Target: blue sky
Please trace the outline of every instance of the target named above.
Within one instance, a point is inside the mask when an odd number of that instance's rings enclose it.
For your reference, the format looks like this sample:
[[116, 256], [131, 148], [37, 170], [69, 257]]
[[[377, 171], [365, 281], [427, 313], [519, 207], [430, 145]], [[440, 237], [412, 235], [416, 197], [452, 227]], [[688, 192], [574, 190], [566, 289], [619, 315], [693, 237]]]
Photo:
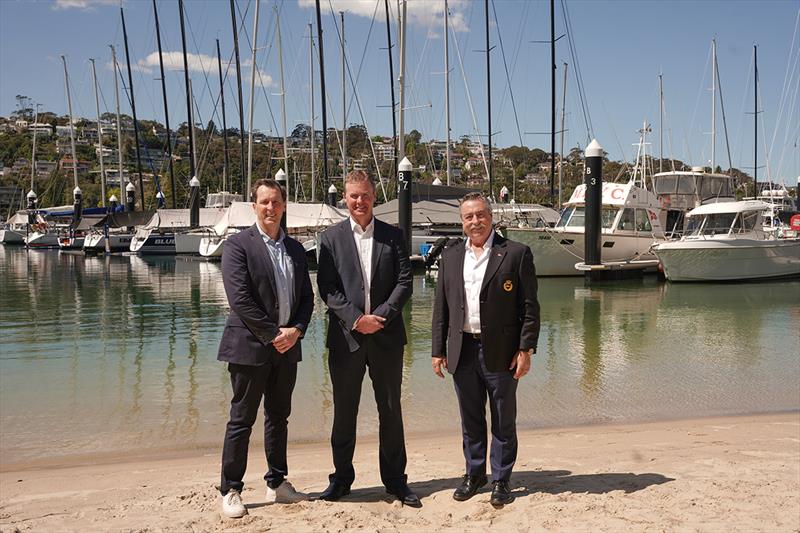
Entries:
[[[757, 43], [762, 112], [759, 118], [759, 167], [769, 153], [770, 176], [793, 185], [800, 173], [800, 35], [796, 35], [800, 0], [565, 1], [593, 134], [615, 159], [632, 159], [643, 121], [652, 124], [651, 149], [658, 155], [659, 109], [658, 74], [663, 72], [666, 116], [664, 154], [699, 166], [711, 160], [711, 39], [716, 38], [732, 165], [749, 171], [753, 164], [753, 104], [752, 65], [753, 45]], [[125, 63], [118, 0], [1, 0], [0, 5], [0, 114], [6, 116], [14, 110], [16, 94], [23, 94], [59, 113], [67, 111], [60, 54], [68, 58], [75, 115], [95, 117], [89, 58], [96, 57], [103, 110], [113, 111], [114, 102], [109, 43], [117, 46], [119, 61]], [[490, 2], [492, 61], [492, 102], [494, 145], [520, 144], [548, 149], [550, 128], [549, 45], [531, 42], [549, 39], [548, 1], [495, 0]], [[347, 53], [364, 117], [360, 114], [348, 79], [348, 123], [365, 121], [371, 134], [391, 134], [390, 102], [383, 0], [322, 0], [329, 125], [342, 126], [341, 56], [335, 21], [344, 10]], [[258, 69], [253, 126], [271, 134], [281, 134], [278, 58], [275, 36], [275, 7], [281, 11], [288, 127], [309, 120], [308, 23], [314, 22], [313, 0], [262, 0], [258, 33]], [[443, 0], [409, 0], [406, 132], [418, 128], [425, 138], [445, 138], [442, 22]], [[451, 0], [451, 130], [454, 137], [487, 132], [484, 9], [482, 0]], [[218, 93], [215, 40], [219, 38], [225, 65], [233, 51], [229, 3], [222, 0], [186, 0], [190, 66], [200, 120], [222, 122], [212, 109]], [[146, 0], [124, 1], [139, 118], [163, 119], [152, 4]], [[176, 64], [167, 73], [171, 124], [186, 120], [177, 1], [158, 1], [163, 50]], [[587, 130], [575, 79], [575, 69], [566, 36], [557, 43], [559, 121], [563, 62], [569, 63], [565, 147], [586, 146]], [[244, 67], [244, 100], [247, 107], [254, 0], [236, 0], [240, 14], [246, 14], [239, 40]], [[236, 126], [235, 73], [232, 66], [225, 87], [229, 126]], [[717, 111], [716, 162], [724, 168], [729, 166], [720, 110]], [[557, 35], [565, 33], [562, 0], [556, 0]], [[516, 105], [516, 120], [500, 45], [501, 39]], [[315, 90], [317, 128], [321, 127], [318, 84]], [[767, 168], [758, 169], [761, 180], [767, 175]], [[393, 11], [392, 38], [397, 43]], [[397, 0], [390, 0], [390, 9], [396, 10]]]

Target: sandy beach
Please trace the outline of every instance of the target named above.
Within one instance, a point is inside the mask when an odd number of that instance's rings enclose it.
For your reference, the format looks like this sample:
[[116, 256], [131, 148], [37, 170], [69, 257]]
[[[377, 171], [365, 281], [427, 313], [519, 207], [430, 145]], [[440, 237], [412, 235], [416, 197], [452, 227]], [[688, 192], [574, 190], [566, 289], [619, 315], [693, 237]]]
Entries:
[[[261, 445], [252, 446], [244, 496], [250, 515], [240, 520], [223, 519], [219, 513], [218, 476], [219, 450], [165, 452], [155, 457], [77, 457], [59, 465], [33, 464], [2, 465], [0, 475], [0, 531], [263, 531], [275, 529], [294, 531], [338, 531], [355, 528], [373, 531], [493, 530], [692, 531], [800, 531], [800, 412], [618, 425], [521, 431], [518, 463], [511, 483], [516, 500], [499, 511], [490, 507], [488, 487], [467, 502], [455, 502], [451, 495], [463, 468], [459, 434], [410, 436], [407, 440], [409, 485], [422, 497], [422, 509], [405, 508], [385, 493], [378, 476], [377, 441], [368, 438], [359, 440], [355, 460], [357, 478], [350, 496], [337, 503], [311, 501], [293, 505], [266, 505], [262, 476], [265, 462]], [[332, 463], [327, 443], [290, 444], [290, 479], [298, 489], [314, 494], [325, 488]]]

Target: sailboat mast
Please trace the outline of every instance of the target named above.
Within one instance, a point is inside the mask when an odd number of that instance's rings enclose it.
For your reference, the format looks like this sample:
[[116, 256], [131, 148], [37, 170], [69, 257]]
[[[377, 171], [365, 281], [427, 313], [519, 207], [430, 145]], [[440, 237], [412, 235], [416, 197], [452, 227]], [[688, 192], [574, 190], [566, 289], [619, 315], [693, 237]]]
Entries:
[[309, 76], [310, 82], [309, 87], [310, 109], [310, 144], [311, 152], [310, 156], [311, 174], [311, 202], [316, 202], [315, 156], [316, 158], [315, 131], [314, 102], [314, 82], [313, 43], [312, 24], [308, 23], [309, 39]]
[[184, 71], [184, 77], [186, 92], [187, 118], [188, 124], [189, 147], [190, 179], [196, 176], [196, 172], [194, 146], [194, 129], [192, 108], [190, 79], [188, 65], [186, 42], [184, 14], [184, 7], [183, 0], [178, 0], [179, 5], [181, 34], [183, 55]]
[[659, 74], [659, 88], [660, 110], [660, 126], [659, 137], [660, 151], [659, 172], [663, 172], [663, 123], [664, 109], [663, 86], [663, 78], [662, 74]]
[[320, 1], [316, 0], [316, 17], [318, 38], [319, 50], [320, 78], [321, 104], [322, 108], [323, 152], [323, 176], [325, 191], [327, 191], [330, 185], [328, 169], [327, 129], [326, 93], [325, 88], [323, 32], [321, 24], [321, 14]]
[[223, 138], [223, 159], [224, 163], [223, 172], [223, 191], [228, 190], [226, 181], [229, 176], [229, 158], [228, 145], [227, 128], [224, 93], [224, 82], [222, 70], [221, 54], [220, 50], [219, 39], [216, 39], [216, 45], [218, 57], [218, 69], [220, 88], [220, 95], [222, 112]]
[[260, 0], [256, 0], [255, 6], [254, 27], [253, 31], [252, 54], [251, 77], [250, 84], [249, 107], [248, 112], [249, 116], [248, 123], [248, 149], [247, 172], [247, 185], [246, 189], [249, 193], [251, 186], [253, 152], [253, 109], [255, 86], [255, 79], [257, 72], [256, 56], [257, 46], [257, 34], [260, 5]]
[[[240, 127], [239, 132], [240, 156], [240, 170], [239, 187], [244, 183], [245, 169], [244, 132], [243, 92], [242, 90], [241, 69], [237, 22], [234, 0], [230, 0], [230, 6], [233, 34], [238, 94], [239, 122]], [[242, 191], [244, 201], [249, 200], [248, 196], [250, 193], [249, 189]]]
[[449, 47], [448, 0], [444, 0], [444, 50], [445, 70], [444, 74], [445, 80], [445, 110], [446, 132], [446, 182], [449, 187], [451, 184], [451, 161], [450, 146], [451, 142], [449, 91]]
[[393, 63], [392, 46], [390, 24], [390, 20], [388, 0], [384, 0], [387, 36], [387, 48], [389, 64], [390, 84], [391, 102], [392, 122], [393, 134], [392, 138], [393, 152], [394, 157], [392, 174], [396, 177], [396, 170], [398, 161], [397, 142], [396, 104], [395, 97]]
[[711, 145], [711, 172], [714, 173], [716, 166], [715, 154], [716, 134], [716, 86], [717, 82], [716, 77], [716, 64], [717, 60], [716, 51], [716, 40], [712, 39], [712, 89], [711, 87], [712, 94], [712, 112], [711, 119], [712, 123], [711, 136], [712, 140]]
[[554, 0], [550, 0], [550, 10], [551, 54], [551, 152], [550, 185], [550, 201], [552, 202], [555, 198], [555, 194], [554, 190], [555, 184], [555, 153], [556, 109], [556, 73], [555, 50], [555, 12]]
[[[37, 129], [36, 125], [34, 128], [32, 144], [31, 176], [31, 184], [30, 191], [34, 191], [34, 184], [36, 172], [36, 153], [37, 133]], [[38, 112], [40, 104], [36, 103], [35, 106], [35, 112], [34, 123], [38, 125]]]
[[407, 22], [406, 18], [407, 8], [407, 0], [402, 0], [402, 14], [400, 20], [400, 46], [399, 75], [398, 79], [399, 87], [399, 107], [398, 112], [399, 116], [398, 147], [398, 157], [401, 162], [405, 157], [404, 121], [405, 101], [405, 88], [406, 50], [406, 33]]
[[137, 163], [137, 172], [139, 180], [140, 202], [143, 211], [145, 207], [141, 162], [140, 146], [138, 136], [138, 122], [136, 113], [134, 91], [132, 76], [127, 35], [123, 7], [120, 8], [124, 42], [131, 103], [131, 108], [133, 117], [134, 137], [134, 141]]
[[[280, 25], [280, 19], [278, 5], [275, 6], [276, 26], [276, 33], [278, 49], [280, 80], [280, 90], [283, 138], [283, 163], [282, 168], [288, 173], [289, 169], [287, 132], [286, 119], [285, 96], [284, 71], [282, 51], [282, 43]], [[290, 195], [290, 185], [291, 181], [287, 177], [286, 188], [287, 202]]]
[[64, 55], [61, 55], [61, 57], [64, 69], [65, 79], [65, 87], [68, 106], [69, 117], [70, 135], [71, 154], [73, 159], [73, 169], [74, 185], [77, 189], [78, 185], [77, 162], [77, 156], [75, 148], [74, 129], [72, 114], [71, 99], [69, 87], [69, 78], [67, 68], [66, 60]]
[[156, 0], [153, 0], [153, 8], [158, 50], [162, 92], [165, 116], [166, 138], [168, 157], [168, 164], [171, 188], [172, 206], [173, 209], [177, 207], [177, 202], [176, 187], [174, 175], [172, 151], [171, 132], [169, 117], [165, 75], [164, 70], [160, 29]]
[[98, 147], [99, 153], [98, 157], [100, 168], [101, 192], [101, 206], [106, 207], [106, 179], [103, 158], [103, 151], [102, 132], [99, 102], [98, 90], [96, 73], [95, 60], [90, 58], [90, 60], [92, 67], [93, 81], [95, 97], [97, 122], [98, 140]]
[[758, 80], [757, 57], [757, 46], [754, 44], [754, 175], [754, 198], [758, 197], [757, 183], [758, 163], [757, 165], [758, 137]]
[[344, 177], [347, 173], [347, 145], [346, 141], [347, 119], [346, 85], [346, 68], [345, 45], [344, 18], [344, 11], [340, 12], [341, 24], [341, 60], [342, 82], [342, 108], [343, 116], [342, 141], [341, 149], [342, 151], [342, 170]]
[[562, 96], [561, 129], [560, 130], [559, 170], [558, 193], [558, 203], [557, 208], [560, 209], [562, 202], [563, 163], [564, 157], [564, 146], [565, 124], [565, 111], [567, 87], [567, 80], [568, 64], [565, 62], [563, 63], [564, 69]]
[[119, 86], [117, 73], [118, 67], [116, 56], [115, 47], [110, 44], [114, 74], [115, 97], [116, 109], [116, 124], [117, 134], [118, 156], [118, 173], [120, 188], [120, 200], [124, 205], [125, 201], [125, 189], [123, 175], [123, 149], [119, 95]]
[[189, 120], [190, 142], [190, 160], [193, 170], [192, 177], [196, 177], [197, 161], [196, 136], [194, 131], [195, 127], [194, 112], [193, 84], [191, 78], [188, 81]]
[[494, 200], [492, 168], [493, 170], [492, 151], [492, 137], [491, 102], [491, 85], [490, 62], [489, 29], [489, 19], [488, 0], [484, 0], [485, 14], [485, 33], [486, 55], [487, 89], [487, 112], [488, 134], [488, 159], [487, 164], [489, 188], [489, 198]]

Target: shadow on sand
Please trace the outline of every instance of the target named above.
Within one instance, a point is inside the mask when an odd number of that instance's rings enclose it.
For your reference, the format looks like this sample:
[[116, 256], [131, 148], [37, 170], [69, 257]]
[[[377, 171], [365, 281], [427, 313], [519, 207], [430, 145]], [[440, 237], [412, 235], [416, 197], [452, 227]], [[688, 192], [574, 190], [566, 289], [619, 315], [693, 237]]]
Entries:
[[[514, 472], [510, 484], [514, 497], [518, 498], [537, 493], [557, 494], [572, 493], [601, 494], [620, 490], [626, 493], [633, 493], [651, 486], [674, 481], [674, 479], [655, 473], [621, 473], [575, 474], [566, 470], [554, 470], [550, 471], [524, 471]], [[409, 487], [423, 500], [437, 492], [454, 490], [461, 482], [461, 477], [435, 479], [409, 483]], [[397, 498], [386, 493], [383, 486], [353, 489], [351, 494], [341, 499], [341, 503], [361, 503], [381, 501], [391, 502]], [[491, 492], [491, 484], [487, 484], [478, 493]], [[312, 497], [319, 496], [314, 493]]]

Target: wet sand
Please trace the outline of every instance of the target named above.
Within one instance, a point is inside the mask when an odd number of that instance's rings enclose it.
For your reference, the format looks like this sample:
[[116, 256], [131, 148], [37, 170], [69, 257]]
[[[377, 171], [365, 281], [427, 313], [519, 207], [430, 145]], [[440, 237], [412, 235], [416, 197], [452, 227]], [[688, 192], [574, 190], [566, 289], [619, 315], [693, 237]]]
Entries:
[[[409, 483], [422, 499], [422, 509], [405, 508], [385, 493], [379, 481], [376, 439], [360, 438], [355, 459], [357, 478], [351, 495], [336, 503], [313, 501], [292, 505], [265, 505], [263, 474], [265, 462], [261, 445], [252, 446], [244, 496], [250, 515], [240, 520], [223, 519], [219, 513], [218, 475], [220, 450], [174, 450], [144, 457], [103, 455], [74, 457], [51, 466], [44, 462], [0, 465], [0, 531], [225, 531], [252, 532], [276, 529], [295, 531], [340, 531], [353, 528], [381, 531], [486, 530], [625, 531], [800, 531], [800, 412], [604, 426], [520, 431], [520, 452], [511, 484], [516, 500], [499, 511], [490, 507], [488, 487], [466, 503], [451, 498], [464, 466], [458, 433], [414, 435], [407, 438]], [[325, 488], [331, 467], [330, 447], [324, 443], [290, 444], [290, 479], [297, 489], [315, 494]]]

